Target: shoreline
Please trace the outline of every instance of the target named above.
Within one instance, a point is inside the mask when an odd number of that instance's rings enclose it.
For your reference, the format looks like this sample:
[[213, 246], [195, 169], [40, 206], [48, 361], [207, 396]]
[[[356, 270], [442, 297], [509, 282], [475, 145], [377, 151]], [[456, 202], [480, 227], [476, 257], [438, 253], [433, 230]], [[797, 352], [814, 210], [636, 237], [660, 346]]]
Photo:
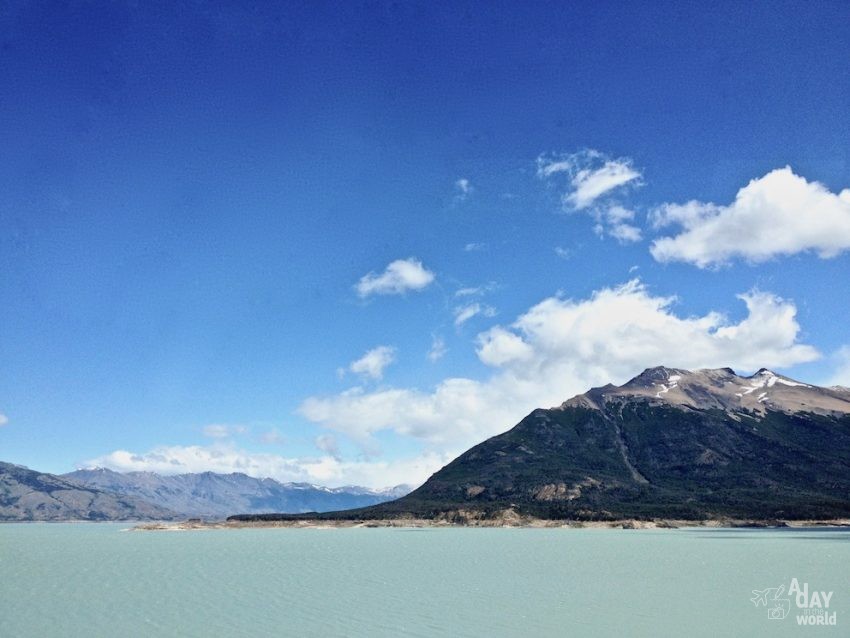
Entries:
[[190, 520], [179, 522], [161, 522], [139, 523], [128, 531], [196, 531], [226, 529], [282, 528], [289, 529], [334, 529], [379, 528], [419, 529], [430, 528], [500, 528], [533, 529], [551, 528], [566, 529], [622, 529], [626, 530], [702, 528], [711, 529], [798, 529], [821, 528], [850, 528], [850, 519], [818, 520], [774, 520], [768, 521], [732, 519], [688, 520], [663, 519], [646, 521], [633, 519], [610, 521], [576, 521], [533, 519], [506, 521], [497, 519], [468, 521], [462, 523], [431, 519], [402, 518], [398, 519], [355, 520], [331, 520], [313, 519], [270, 521], [214, 521]]

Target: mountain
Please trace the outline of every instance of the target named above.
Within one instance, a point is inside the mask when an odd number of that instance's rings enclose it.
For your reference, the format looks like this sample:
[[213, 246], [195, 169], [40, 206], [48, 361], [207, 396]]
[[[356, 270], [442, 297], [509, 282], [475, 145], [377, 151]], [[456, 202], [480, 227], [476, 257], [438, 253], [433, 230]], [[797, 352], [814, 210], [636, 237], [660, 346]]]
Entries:
[[373, 490], [357, 486], [329, 488], [303, 483], [281, 483], [270, 478], [262, 479], [254, 478], [241, 473], [221, 474], [210, 472], [165, 476], [149, 472], [118, 473], [107, 469], [97, 468], [79, 470], [66, 474], [62, 478], [86, 487], [138, 498], [177, 512], [186, 517], [223, 518], [236, 512], [254, 513], [267, 512], [298, 512], [339, 510], [362, 507], [387, 501], [409, 493], [409, 486], [398, 486], [384, 490]]
[[118, 495], [103, 490], [84, 487], [57, 476], [38, 472], [21, 466], [0, 462], [0, 521], [44, 521], [77, 520], [102, 521], [107, 520], [170, 520], [179, 517], [173, 511], [134, 497]]
[[[446, 518], [452, 520], [520, 514], [550, 519], [605, 520], [664, 518], [694, 520], [721, 518], [770, 520], [779, 519], [832, 519], [850, 516], [850, 390], [815, 387], [763, 369], [751, 376], [739, 376], [730, 368], [690, 371], [660, 367], [648, 369], [621, 387], [610, 385], [593, 389], [551, 409], [536, 409], [508, 432], [479, 443], [432, 476], [425, 484], [400, 500], [364, 509], [317, 516], [321, 518]], [[237, 520], [267, 519], [275, 517], [237, 516]]]

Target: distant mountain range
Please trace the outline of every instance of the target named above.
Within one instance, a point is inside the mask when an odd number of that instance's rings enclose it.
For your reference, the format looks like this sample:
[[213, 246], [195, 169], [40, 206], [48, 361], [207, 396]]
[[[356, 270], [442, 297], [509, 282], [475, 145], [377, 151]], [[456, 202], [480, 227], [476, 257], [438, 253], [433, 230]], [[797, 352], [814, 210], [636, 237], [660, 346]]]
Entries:
[[240, 473], [226, 474], [206, 473], [165, 476], [147, 472], [119, 473], [103, 468], [80, 470], [59, 476], [37, 472], [21, 466], [0, 462], [0, 520], [37, 521], [85, 520], [172, 520], [195, 517], [220, 519], [236, 512], [250, 513], [271, 512], [320, 512], [362, 507], [387, 501], [406, 494], [411, 488], [405, 485], [379, 491], [355, 486], [329, 488], [302, 483], [281, 483], [271, 479], [257, 479]]
[[120, 473], [102, 468], [79, 470], [63, 475], [62, 478], [87, 487], [141, 499], [179, 513], [184, 516], [222, 518], [237, 512], [255, 513], [260, 512], [321, 512], [362, 507], [392, 500], [410, 492], [411, 486], [401, 485], [383, 490], [374, 490], [357, 486], [330, 488], [304, 483], [282, 483], [270, 478], [260, 479], [240, 473], [222, 474], [210, 472], [165, 476], [149, 472]]
[[[476, 445], [436, 473], [418, 489], [395, 501], [358, 510], [319, 515], [324, 519], [439, 518], [461, 521], [518, 514], [549, 519], [593, 520], [650, 519], [830, 519], [850, 517], [850, 390], [840, 387], [824, 388], [802, 383], [764, 369], [751, 376], [739, 376], [729, 368], [691, 371], [660, 367], [648, 369], [624, 385], [595, 388], [555, 408], [535, 410], [509, 431]], [[266, 520], [304, 518], [281, 515], [231, 517], [237, 520]]]
[[40, 473], [21, 466], [0, 462], [0, 521], [40, 521], [85, 520], [99, 521], [114, 520], [172, 520], [180, 517], [176, 512], [133, 496], [122, 495], [99, 489], [86, 487], [55, 475]]

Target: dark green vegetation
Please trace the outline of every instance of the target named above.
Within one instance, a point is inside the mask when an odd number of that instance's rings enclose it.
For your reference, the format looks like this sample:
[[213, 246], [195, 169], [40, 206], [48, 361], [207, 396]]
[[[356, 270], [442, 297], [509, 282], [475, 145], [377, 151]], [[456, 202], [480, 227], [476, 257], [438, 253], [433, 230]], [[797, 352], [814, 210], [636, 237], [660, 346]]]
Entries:
[[54, 475], [37, 472], [21, 466], [0, 462], [0, 521], [49, 521], [72, 520], [104, 521], [109, 520], [166, 520], [179, 518], [174, 512], [137, 498], [119, 495], [93, 488], [87, 488]]
[[[312, 516], [317, 519], [352, 519], [462, 517], [472, 512], [480, 516], [497, 516], [509, 508], [519, 513], [549, 519], [602, 520], [667, 518], [697, 520], [724, 518], [761, 520], [850, 518], [850, 415], [824, 415], [770, 411], [763, 414], [674, 406], [643, 399], [607, 402], [602, 409], [575, 407], [535, 410], [511, 430], [475, 446], [435, 474], [422, 487], [396, 501], [362, 509]], [[239, 520], [292, 520], [298, 516], [269, 515], [230, 517]]]

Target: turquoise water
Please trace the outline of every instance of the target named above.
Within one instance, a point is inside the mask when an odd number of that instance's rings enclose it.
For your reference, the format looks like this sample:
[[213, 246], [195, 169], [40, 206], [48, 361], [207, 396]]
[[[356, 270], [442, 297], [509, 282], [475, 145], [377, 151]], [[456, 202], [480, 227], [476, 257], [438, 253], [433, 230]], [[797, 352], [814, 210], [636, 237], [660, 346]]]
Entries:
[[[126, 525], [106, 524], [0, 524], [0, 637], [260, 636], [690, 636], [850, 636], [850, 533], [835, 531], [468, 529], [261, 529], [144, 533], [122, 532]], [[750, 603], [751, 590], [787, 584], [794, 577], [818, 590], [833, 591], [829, 611], [836, 611], [837, 627], [799, 627], [793, 617], [768, 621], [766, 609]]]

